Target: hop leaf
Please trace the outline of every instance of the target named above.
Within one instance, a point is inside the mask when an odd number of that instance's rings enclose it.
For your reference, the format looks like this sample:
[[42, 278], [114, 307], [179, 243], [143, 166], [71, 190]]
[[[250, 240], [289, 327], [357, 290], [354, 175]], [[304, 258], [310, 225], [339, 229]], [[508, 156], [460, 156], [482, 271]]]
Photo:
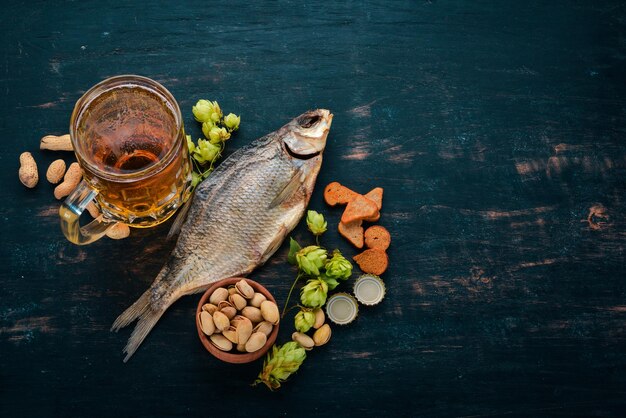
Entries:
[[306, 222], [309, 230], [316, 236], [323, 234], [327, 229], [327, 223], [325, 220], [323, 215], [313, 210], [308, 210], [307, 215]]
[[319, 277], [328, 285], [329, 290], [333, 290], [337, 287], [339, 283], [336, 279], [329, 277], [325, 274], [323, 274]]
[[332, 258], [327, 261], [325, 267], [326, 272], [325, 273], [328, 278], [342, 280], [347, 280], [351, 276], [353, 267], [351, 263], [343, 256], [339, 250], [334, 250]]
[[301, 293], [300, 298], [303, 305], [310, 308], [317, 308], [322, 306], [325, 304], [327, 297], [328, 287], [327, 283], [323, 280], [318, 278], [309, 280], [305, 286], [301, 289]]
[[296, 260], [300, 270], [311, 276], [319, 276], [320, 273], [319, 269], [323, 267], [327, 258], [327, 251], [319, 246], [311, 245], [313, 246], [307, 246], [296, 253]]
[[311, 329], [315, 322], [315, 315], [313, 312], [306, 310], [301, 310], [295, 317], [294, 321], [295, 329], [300, 332], [305, 333]]
[[262, 370], [253, 384], [254, 386], [260, 383], [265, 384], [271, 390], [278, 389], [281, 385], [289, 376], [297, 371], [306, 358], [306, 352], [297, 342], [288, 342], [281, 346], [273, 345], [271, 353], [267, 354]]
[[240, 116], [238, 116], [232, 113], [229, 113], [228, 115], [224, 117], [224, 125], [228, 128], [229, 132], [232, 132], [238, 130], [240, 122]]
[[203, 180], [201, 176], [199, 174], [194, 171], [192, 173], [192, 187], [194, 188]]
[[297, 241], [290, 237], [290, 248], [288, 256], [288, 262], [293, 265], [297, 265], [296, 257], [296, 253], [301, 250], [301, 246], [299, 245]]

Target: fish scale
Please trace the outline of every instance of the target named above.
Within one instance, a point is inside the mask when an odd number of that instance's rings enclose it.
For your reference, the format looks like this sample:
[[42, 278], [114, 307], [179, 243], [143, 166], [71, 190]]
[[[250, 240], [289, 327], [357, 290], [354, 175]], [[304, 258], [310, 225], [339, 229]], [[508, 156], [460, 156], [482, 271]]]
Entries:
[[317, 109], [300, 115], [278, 130], [259, 139], [232, 154], [202, 183], [198, 186], [179, 234], [178, 240], [172, 254], [150, 287], [139, 299], [117, 318], [112, 327], [116, 331], [138, 320], [124, 350], [127, 362], [165, 311], [180, 297], [205, 290], [213, 282], [226, 278], [246, 275], [263, 263], [276, 251], [286, 236], [297, 224], [303, 215], [311, 195], [322, 161], [322, 156], [333, 115], [326, 109]]

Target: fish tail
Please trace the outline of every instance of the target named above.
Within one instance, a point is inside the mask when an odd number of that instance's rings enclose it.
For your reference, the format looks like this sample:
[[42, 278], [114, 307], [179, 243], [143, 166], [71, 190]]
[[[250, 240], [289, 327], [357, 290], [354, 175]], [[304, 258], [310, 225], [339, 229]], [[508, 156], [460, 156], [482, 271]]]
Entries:
[[165, 311], [165, 309], [160, 309], [154, 312], [151, 308], [143, 311], [123, 351], [126, 355], [123, 361], [126, 363], [135, 352], [152, 329]]
[[129, 325], [133, 322], [148, 310], [150, 304], [151, 296], [151, 289], [149, 289], [141, 295], [137, 301], [136, 301], [120, 315], [117, 318], [112, 325], [111, 330], [116, 332], [120, 329], [125, 327]]

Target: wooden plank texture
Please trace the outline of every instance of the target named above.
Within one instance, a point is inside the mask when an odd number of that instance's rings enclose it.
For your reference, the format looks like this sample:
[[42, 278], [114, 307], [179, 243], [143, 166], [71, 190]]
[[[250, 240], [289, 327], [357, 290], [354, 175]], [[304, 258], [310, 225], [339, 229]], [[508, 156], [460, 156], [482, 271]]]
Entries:
[[[626, 146], [626, 6], [620, 1], [369, 1], [325, 2], [319, 1], [234, 2], [16, 2], [2, 5], [0, 51], [0, 163], [2, 237], [0, 247], [0, 416], [312, 416], [622, 416], [626, 414]], [[226, 110], [242, 114], [242, 130], [229, 144], [231, 152], [310, 108], [326, 107], [336, 114], [311, 207], [328, 215], [330, 227], [323, 244], [354, 256], [355, 252], [335, 231], [341, 210], [323, 205], [322, 186], [336, 180], [362, 193], [377, 185], [386, 188], [381, 222], [392, 232], [386, 301], [374, 308], [363, 309], [356, 324], [335, 329], [330, 344], [312, 352], [299, 373], [277, 393], [249, 387], [262, 363], [237, 366], [220, 363], [205, 352], [195, 333], [194, 312], [198, 296], [187, 297], [172, 306], [131, 361], [123, 365], [121, 351], [130, 332], [109, 333], [111, 322], [149, 286], [173, 246], [164, 240], [169, 224], [150, 230], [133, 230], [130, 240], [106, 240], [81, 248], [69, 244], [60, 233], [52, 187], [43, 180], [33, 191], [22, 187], [17, 178], [19, 153], [32, 150], [43, 179], [46, 166], [60, 154], [37, 150], [40, 136], [66, 133], [72, 106], [85, 90], [106, 77], [127, 73], [146, 75], [163, 83], [179, 101], [189, 134], [202, 135], [190, 112], [197, 98], [217, 99]], [[252, 275], [284, 303], [294, 272], [287, 264], [285, 244], [269, 262]], [[293, 326], [286, 321], [278, 339], [287, 342]], [[302, 225], [293, 235], [303, 242], [310, 239]]]

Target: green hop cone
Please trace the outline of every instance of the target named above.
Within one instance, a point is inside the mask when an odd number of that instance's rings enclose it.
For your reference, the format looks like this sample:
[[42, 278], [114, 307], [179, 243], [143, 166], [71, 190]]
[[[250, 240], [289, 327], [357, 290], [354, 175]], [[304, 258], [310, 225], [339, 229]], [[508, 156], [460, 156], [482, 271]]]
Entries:
[[226, 116], [225, 116], [223, 121], [225, 125], [229, 132], [232, 132], [238, 130], [240, 122], [240, 116], [238, 116], [232, 113], [230, 113]]
[[323, 234], [327, 229], [327, 223], [325, 220], [323, 215], [313, 210], [308, 210], [307, 215], [306, 222], [309, 230], [316, 236]]
[[263, 383], [271, 390], [278, 389], [281, 385], [289, 376], [297, 371], [306, 358], [306, 352], [297, 342], [289, 342], [279, 346], [274, 345], [271, 352], [267, 354], [263, 368], [253, 385]]
[[186, 138], [187, 144], [190, 154], [194, 152], [195, 148], [196, 148], [194, 143], [191, 137], [191, 135], [186, 135]]
[[217, 101], [214, 101], [210, 104], [212, 104], [210, 118], [214, 123], [217, 123], [222, 119], [223, 115], [222, 111]]
[[229, 139], [231, 135], [225, 128], [215, 126], [210, 129], [209, 134], [210, 141], [214, 144], [225, 141], [225, 140]]
[[210, 122], [214, 124], [218, 123], [221, 119], [223, 115], [222, 111], [217, 101], [210, 101], [201, 99], [192, 107], [192, 111], [195, 119], [199, 122], [204, 123]]
[[199, 122], [205, 122], [211, 120], [211, 117], [213, 106], [212, 102], [202, 99], [197, 102], [195, 106], [192, 107], [192, 111], [195, 119]]
[[300, 269], [307, 274], [313, 276], [320, 276], [320, 270], [324, 265], [327, 258], [327, 251], [319, 246], [311, 245], [313, 246], [308, 246], [300, 250], [296, 255], [296, 261]]
[[333, 250], [333, 256], [326, 262], [325, 267], [326, 272], [325, 273], [328, 278], [339, 280], [347, 280], [351, 276], [353, 267], [351, 263], [343, 256], [339, 250]]
[[193, 157], [198, 163], [203, 164], [214, 161], [220, 154], [221, 148], [220, 146], [213, 144], [207, 140], [199, 139], [198, 144], [195, 149], [193, 153]]
[[310, 311], [301, 310], [295, 317], [294, 321], [295, 329], [300, 332], [305, 333], [311, 329], [315, 322], [315, 314]]
[[307, 283], [301, 290], [300, 300], [303, 305], [310, 308], [317, 308], [323, 306], [325, 303], [327, 298], [328, 286], [324, 280], [320, 279], [310, 279]]
[[212, 121], [202, 122], [202, 129], [204, 136], [208, 139], [210, 139], [210, 132], [211, 130], [215, 125]]

